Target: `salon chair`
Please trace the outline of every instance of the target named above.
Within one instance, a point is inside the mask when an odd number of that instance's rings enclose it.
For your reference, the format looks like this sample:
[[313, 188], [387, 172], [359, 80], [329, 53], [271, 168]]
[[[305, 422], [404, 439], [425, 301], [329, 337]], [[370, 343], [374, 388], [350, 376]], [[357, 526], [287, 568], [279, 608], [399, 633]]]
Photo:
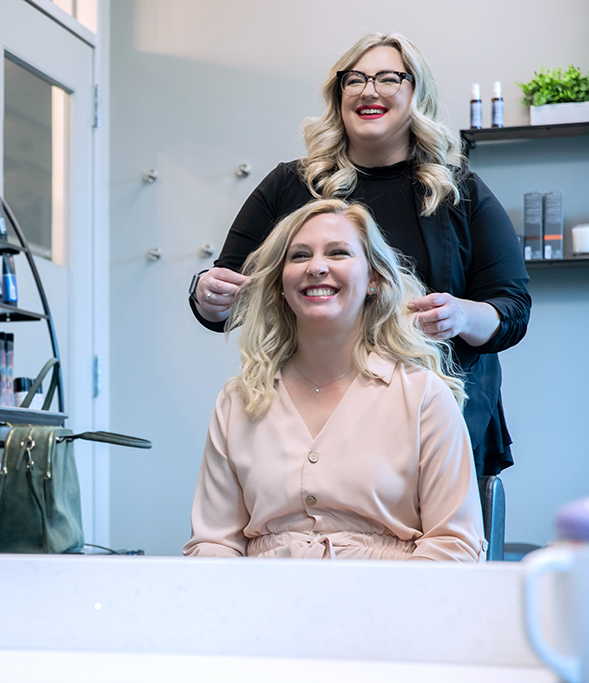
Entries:
[[505, 511], [505, 492], [501, 479], [494, 475], [478, 477], [478, 483], [483, 515], [484, 534], [488, 543], [487, 554], [487, 561], [504, 561]]

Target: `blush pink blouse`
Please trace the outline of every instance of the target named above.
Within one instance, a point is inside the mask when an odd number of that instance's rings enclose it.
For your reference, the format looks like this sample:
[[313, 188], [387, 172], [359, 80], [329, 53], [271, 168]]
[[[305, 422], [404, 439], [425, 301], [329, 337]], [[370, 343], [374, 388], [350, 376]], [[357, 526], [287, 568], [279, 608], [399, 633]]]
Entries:
[[371, 379], [358, 375], [317, 437], [313, 439], [277, 373], [275, 383], [278, 394], [265, 417], [253, 422], [245, 414], [243, 401], [233, 382], [219, 395], [209, 429], [192, 510], [192, 537], [183, 550], [184, 555], [225, 557], [234, 556], [447, 560], [477, 562], [486, 559], [480, 500], [468, 432], [456, 401], [447, 386], [433, 373], [416, 366], [385, 360], [371, 353], [368, 366], [379, 378]]

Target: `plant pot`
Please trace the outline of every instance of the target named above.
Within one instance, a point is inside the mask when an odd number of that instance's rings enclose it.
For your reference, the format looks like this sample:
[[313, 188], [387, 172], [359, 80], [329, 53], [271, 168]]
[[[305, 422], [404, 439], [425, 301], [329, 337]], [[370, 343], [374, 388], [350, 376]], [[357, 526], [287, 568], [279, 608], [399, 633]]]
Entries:
[[556, 124], [585, 122], [589, 121], [589, 101], [581, 102], [550, 104], [530, 107], [530, 125], [547, 125]]

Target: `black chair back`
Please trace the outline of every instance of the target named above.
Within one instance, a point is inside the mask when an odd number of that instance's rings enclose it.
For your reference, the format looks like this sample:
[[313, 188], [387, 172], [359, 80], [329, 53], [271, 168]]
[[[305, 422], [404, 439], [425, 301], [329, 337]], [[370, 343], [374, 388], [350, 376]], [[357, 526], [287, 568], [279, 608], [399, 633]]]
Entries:
[[488, 543], [487, 554], [487, 561], [504, 561], [505, 513], [505, 493], [502, 481], [498, 476], [491, 475], [478, 477], [478, 482], [483, 514], [484, 534]]

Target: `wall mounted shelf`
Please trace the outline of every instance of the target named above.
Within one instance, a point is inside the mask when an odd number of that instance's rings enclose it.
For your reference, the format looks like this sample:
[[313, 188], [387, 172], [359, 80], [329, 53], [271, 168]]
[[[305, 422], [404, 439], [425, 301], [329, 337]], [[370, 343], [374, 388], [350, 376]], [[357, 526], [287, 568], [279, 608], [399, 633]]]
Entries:
[[[493, 143], [500, 144], [512, 141], [533, 140], [539, 140], [585, 136], [589, 136], [589, 122], [576, 123], [532, 126], [524, 126], [478, 129], [464, 129], [460, 131], [463, 149], [463, 153], [468, 156], [471, 151], [476, 149], [478, 143]], [[589, 268], [589, 257], [579, 257], [560, 259], [529, 260], [525, 262], [527, 271], [544, 270], [555, 270], [585, 268]]]
[[589, 258], [585, 257], [579, 257], [581, 258], [567, 259], [552, 259], [530, 260], [525, 261], [526, 268], [528, 271], [533, 270], [568, 269], [587, 268], [589, 267]]
[[478, 142], [502, 142], [510, 140], [541, 139], [546, 139], [562, 137], [572, 137], [589, 135], [589, 122], [582, 123], [558, 124], [542, 126], [527, 126], [475, 129], [462, 129], [460, 134], [463, 141], [464, 153], [468, 155], [469, 150], [475, 149]]

